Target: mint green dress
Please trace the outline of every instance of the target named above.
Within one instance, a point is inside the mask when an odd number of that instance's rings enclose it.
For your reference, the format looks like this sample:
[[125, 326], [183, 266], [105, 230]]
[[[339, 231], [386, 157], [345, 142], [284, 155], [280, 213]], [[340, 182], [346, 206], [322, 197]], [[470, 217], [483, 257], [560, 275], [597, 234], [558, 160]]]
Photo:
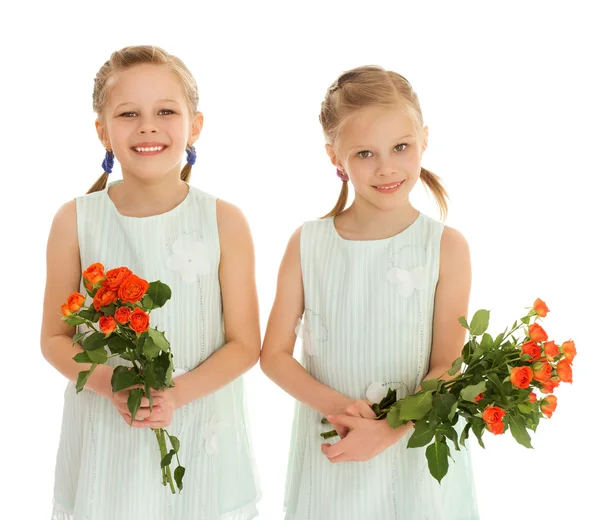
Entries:
[[[158, 446], [153, 430], [130, 428], [107, 398], [85, 389], [77, 395], [73, 382], [66, 386], [62, 428], [55, 473], [53, 520], [247, 520], [255, 517], [260, 494], [246, 419], [243, 380], [239, 378], [219, 390], [177, 410], [167, 431], [180, 439], [180, 463], [186, 468], [183, 493], [172, 495], [168, 486], [162, 487]], [[108, 269], [126, 265], [137, 275], [149, 281], [160, 280], [171, 287], [172, 297], [165, 306], [152, 312], [150, 324], [164, 331], [172, 346], [176, 376], [194, 369], [225, 343], [222, 305], [218, 274], [220, 258], [220, 249], [216, 215], [216, 198], [190, 186], [188, 195], [181, 204], [167, 213], [143, 218], [126, 217], [119, 213], [105, 190], [77, 198], [77, 226], [82, 269], [97, 261]]]
[[[303, 342], [302, 364], [314, 378], [350, 398], [379, 401], [390, 387], [397, 389], [398, 398], [414, 392], [428, 371], [432, 342], [434, 300], [439, 271], [440, 247], [443, 224], [421, 213], [411, 225], [399, 234], [387, 239], [363, 241], [345, 240], [337, 233], [332, 218], [304, 223], [301, 232], [301, 261], [305, 303], [304, 315], [296, 330]], [[320, 449], [323, 440], [319, 434], [329, 428], [321, 424], [321, 414], [297, 402], [293, 426], [285, 498], [286, 520], [479, 520], [469, 451], [451, 452], [450, 470], [440, 485], [429, 473], [424, 448], [406, 448], [410, 434], [368, 462], [330, 463]]]

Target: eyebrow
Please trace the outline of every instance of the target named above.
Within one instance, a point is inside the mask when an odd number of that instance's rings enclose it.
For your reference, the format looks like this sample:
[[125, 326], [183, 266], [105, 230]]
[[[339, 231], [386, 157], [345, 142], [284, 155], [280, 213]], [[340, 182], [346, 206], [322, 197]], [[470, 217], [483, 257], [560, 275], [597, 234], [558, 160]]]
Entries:
[[[411, 134], [409, 134], [404, 136], [396, 138], [394, 141], [395, 142], [399, 141], [406, 138], [413, 138], [415, 137]], [[349, 150], [353, 150], [359, 148], [369, 148], [369, 146], [363, 145], [356, 145], [358, 146], [354, 146]]]
[[[156, 103], [171, 102], [176, 104], [178, 105], [180, 104], [176, 101], [172, 99], [165, 98], [165, 99], [158, 100]], [[115, 110], [122, 106], [132, 104], [136, 105], [135, 104], [135, 103], [131, 101], [127, 101], [116, 106], [115, 109]]]

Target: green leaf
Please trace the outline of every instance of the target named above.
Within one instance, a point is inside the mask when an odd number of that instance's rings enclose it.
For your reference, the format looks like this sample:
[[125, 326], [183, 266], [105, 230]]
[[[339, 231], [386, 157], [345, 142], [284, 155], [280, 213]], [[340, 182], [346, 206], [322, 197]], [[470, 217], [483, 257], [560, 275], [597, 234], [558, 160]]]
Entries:
[[399, 427], [402, 423], [399, 416], [399, 408], [398, 404], [394, 404], [390, 409], [387, 414], [386, 419], [389, 425], [394, 429]]
[[532, 407], [531, 404], [523, 403], [519, 403], [517, 406], [519, 410], [520, 411], [526, 414], [528, 414], [532, 411]]
[[175, 451], [174, 450], [170, 450], [161, 461], [161, 468], [163, 468], [170, 465], [173, 457], [175, 455]]
[[488, 374], [488, 377], [490, 381], [491, 381], [498, 391], [501, 397], [501, 400], [503, 404], [507, 404], [507, 402], [503, 387], [497, 375], [497, 374], [493, 373], [493, 372]]
[[107, 360], [107, 353], [105, 349], [101, 348], [99, 349], [87, 351], [87, 353], [92, 362], [98, 364], [104, 364]]
[[414, 421], [422, 418], [431, 410], [433, 405], [432, 392], [418, 392], [418, 393], [407, 396], [399, 401], [400, 405], [400, 410], [399, 417], [401, 420]]
[[474, 402], [474, 398], [481, 393], [485, 392], [486, 388], [486, 381], [482, 381], [477, 384], [467, 386], [463, 388], [460, 394], [461, 398], [467, 401]]
[[435, 428], [438, 422], [438, 419], [437, 412], [434, 407], [429, 414], [428, 419], [429, 424], [432, 429], [436, 429]]
[[465, 443], [468, 438], [469, 432], [471, 428], [471, 424], [467, 423], [461, 434], [460, 439], [459, 441], [462, 446], [465, 446]]
[[81, 317], [88, 320], [91, 320], [94, 315], [95, 311], [92, 309], [81, 309], [78, 314]]
[[172, 445], [174, 451], [177, 453], [179, 452], [180, 444], [180, 442], [177, 437], [173, 436], [172, 436], [167, 433], [168, 436]]
[[164, 333], [157, 330], [153, 328], [149, 328], [148, 331], [149, 336], [156, 345], [157, 347], [166, 352], [169, 350], [170, 344], [166, 338], [165, 339]]
[[396, 389], [394, 389], [388, 388], [388, 391], [385, 397], [380, 401], [379, 406], [380, 408], [385, 409], [391, 407], [397, 400], [397, 394]]
[[407, 444], [407, 448], [413, 448], [422, 447], [428, 445], [432, 440], [435, 432], [435, 428], [432, 428], [426, 420], [423, 419], [416, 422], [415, 425], [414, 431], [409, 440]]
[[85, 320], [79, 316], [75, 314], [68, 316], [63, 316], [62, 319], [64, 322], [71, 326], [75, 326], [83, 324], [85, 324]]
[[115, 303], [105, 307], [101, 307], [101, 312], [106, 316], [114, 316], [117, 307]]
[[150, 297], [153, 303], [153, 308], [159, 308], [163, 306], [171, 297], [171, 290], [169, 286], [159, 281], [156, 281], [149, 284], [149, 288], [146, 294]]
[[472, 430], [473, 432], [476, 436], [481, 447], [485, 449], [485, 446], [482, 440], [482, 438], [483, 432], [485, 428], [485, 424], [482, 419], [481, 421], [474, 422], [472, 425]]
[[454, 361], [451, 368], [448, 372], [449, 376], [453, 376], [462, 368], [463, 360], [462, 355]]
[[85, 331], [87, 332], [79, 333], [75, 334], [72, 339], [72, 343], [73, 345], [77, 343], [87, 335], [89, 331]]
[[465, 329], [470, 330], [470, 328], [467, 322], [467, 321], [464, 316], [458, 319], [459, 322]]
[[133, 368], [128, 368], [124, 366], [118, 366], [114, 369], [111, 381], [112, 389], [114, 393], [115, 393], [130, 387], [141, 383], [139, 376]]
[[177, 486], [180, 491], [184, 488], [183, 487], [182, 481], [185, 473], [185, 469], [183, 466], [179, 466], [175, 469], [174, 474], [174, 476], [176, 483]]
[[442, 423], [442, 424], [438, 426], [437, 430], [442, 433], [454, 443], [456, 451], [460, 451], [460, 448], [458, 444], [458, 435], [455, 429], [450, 425], [446, 423]]
[[99, 332], [95, 332], [87, 337], [82, 346], [87, 351], [96, 350], [104, 347], [108, 342], [108, 340], [103, 333]]
[[120, 336], [116, 334], [112, 334], [108, 341], [108, 347], [112, 355], [113, 354], [121, 354], [125, 353], [127, 349], [135, 349], [135, 344], [131, 341]]
[[430, 379], [421, 382], [421, 391], [425, 392], [426, 391], [433, 391], [437, 390], [440, 380], [438, 379]]
[[426, 451], [426, 455], [430, 472], [433, 477], [441, 484], [441, 481], [448, 471], [448, 467], [449, 447], [445, 444], [436, 442], [427, 447]]
[[151, 297], [147, 294], [142, 298], [141, 304], [144, 309], [148, 311], [150, 311], [154, 308], [154, 303]]
[[79, 353], [71, 359], [79, 363], [92, 363], [92, 361], [87, 352], [84, 351]]
[[93, 364], [92, 365], [89, 370], [79, 372], [78, 377], [78, 379], [76, 385], [76, 392], [78, 393], [82, 391], [89, 377], [92, 373], [96, 367], [97, 365]]
[[153, 341], [152, 337], [148, 337], [145, 341], [143, 345], [143, 354], [147, 356], [149, 359], [153, 359], [155, 357], [159, 354], [161, 350], [157, 344]]
[[451, 412], [453, 406], [457, 404], [457, 399], [455, 395], [450, 393], [445, 394], [440, 394], [436, 396], [433, 400], [433, 406], [436, 411], [438, 416], [443, 420], [448, 419]]
[[481, 309], [476, 312], [471, 322], [470, 326], [471, 334], [474, 336], [478, 336], [483, 334], [488, 329], [489, 323], [490, 311]]
[[451, 407], [450, 412], [448, 416], [449, 420], [455, 422], [454, 420], [455, 418], [458, 407], [458, 400], [455, 400], [454, 404]]
[[484, 333], [481, 342], [481, 348], [485, 350], [490, 350], [492, 349], [494, 345], [494, 341], [491, 335], [487, 333]]
[[131, 414], [132, 418], [132, 423], [140, 407], [143, 394], [144, 390], [141, 388], [137, 388], [130, 391], [127, 403], [128, 404], [128, 408]]
[[493, 348], [496, 349], [501, 345], [504, 339], [504, 336], [506, 332], [506, 329], [505, 332], [502, 333], [498, 335], [494, 341]]
[[518, 416], [508, 415], [507, 418], [507, 422], [509, 426], [511, 432], [516, 441], [527, 448], [533, 448], [531, 444], [531, 438], [526, 430], [525, 423], [522, 417]]

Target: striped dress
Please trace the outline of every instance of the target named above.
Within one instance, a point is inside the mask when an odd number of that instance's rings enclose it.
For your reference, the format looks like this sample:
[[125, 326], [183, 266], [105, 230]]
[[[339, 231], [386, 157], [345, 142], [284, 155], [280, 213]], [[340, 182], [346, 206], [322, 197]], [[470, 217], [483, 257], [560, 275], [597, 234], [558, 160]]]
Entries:
[[[186, 471], [181, 494], [172, 495], [169, 487], [162, 487], [159, 452], [155, 434], [149, 429], [137, 429], [129, 427], [108, 399], [86, 389], [77, 395], [73, 382], [68, 382], [66, 389], [60, 442], [56, 461], [53, 520], [249, 520], [257, 515], [256, 505], [260, 495], [246, 421], [243, 381], [239, 378], [218, 391], [176, 410], [167, 431], [181, 440], [180, 460]], [[151, 312], [151, 326], [163, 330], [172, 347], [176, 376], [195, 368], [224, 344], [224, 326], [218, 274], [220, 251], [216, 214], [216, 198], [190, 186], [188, 194], [182, 203], [168, 213], [142, 218], [127, 217], [119, 213], [105, 190], [76, 199], [78, 236], [82, 269], [95, 262], [103, 263], [106, 269], [127, 265], [135, 274], [149, 281], [160, 280], [172, 288], [172, 297], [163, 308]], [[116, 366], [120, 357], [108, 361]]]
[[[390, 387], [397, 389], [398, 398], [414, 392], [428, 371], [432, 340], [434, 298], [439, 272], [440, 246], [443, 224], [421, 213], [413, 223], [398, 235], [382, 240], [355, 241], [343, 239], [336, 231], [332, 218], [304, 223], [301, 232], [301, 260], [305, 305], [304, 315], [297, 330], [303, 341], [302, 364], [313, 377], [344, 395], [354, 399], [380, 400]], [[396, 444], [367, 462], [330, 463], [319, 448], [323, 441], [319, 434], [329, 428], [321, 424], [322, 415], [301, 403], [297, 403], [293, 426], [285, 498], [286, 520], [475, 520], [479, 518], [469, 453], [463, 449], [457, 453], [451, 448], [450, 470], [440, 485], [429, 473], [424, 448], [406, 448], [410, 433]]]

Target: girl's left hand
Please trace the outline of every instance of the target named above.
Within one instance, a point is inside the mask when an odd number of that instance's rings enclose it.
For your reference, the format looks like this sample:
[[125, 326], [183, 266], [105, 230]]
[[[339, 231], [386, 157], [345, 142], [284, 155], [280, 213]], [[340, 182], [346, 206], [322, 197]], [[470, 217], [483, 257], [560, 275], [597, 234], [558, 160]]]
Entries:
[[153, 406], [152, 412], [144, 421], [140, 421], [140, 428], [151, 428], [155, 429], [168, 427], [171, 423], [174, 412], [177, 409], [173, 388], [167, 388], [164, 390], [153, 393], [154, 398], [160, 397], [162, 400], [161, 404]]
[[335, 426], [348, 428], [349, 432], [342, 440], [334, 444], [325, 443], [321, 445], [321, 450], [332, 463], [358, 461], [367, 461], [373, 458], [397, 442], [413, 428], [412, 422], [395, 429], [390, 426], [386, 420], [377, 420], [339, 415], [328, 418], [329, 422]]

